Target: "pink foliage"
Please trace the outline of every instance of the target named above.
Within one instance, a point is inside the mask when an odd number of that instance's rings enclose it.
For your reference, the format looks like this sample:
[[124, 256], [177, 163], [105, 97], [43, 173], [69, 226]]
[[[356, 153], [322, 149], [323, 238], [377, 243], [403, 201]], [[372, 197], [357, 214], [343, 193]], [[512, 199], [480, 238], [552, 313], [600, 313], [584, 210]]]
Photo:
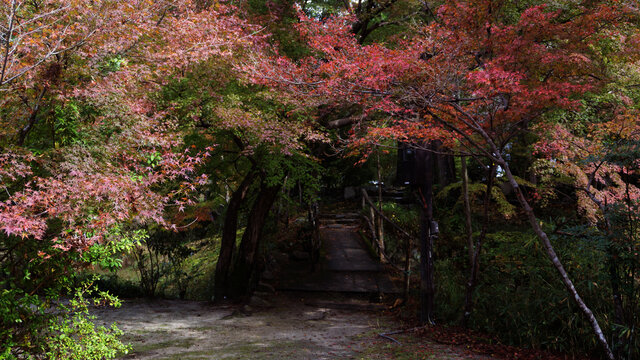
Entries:
[[[206, 185], [208, 179], [197, 171], [211, 149], [199, 153], [183, 149], [179, 134], [163, 112], [157, 111], [148, 95], [168, 82], [173, 75], [185, 72], [194, 64], [216, 58], [229, 58], [234, 50], [251, 44], [257, 29], [235, 15], [232, 7], [218, 4], [202, 9], [197, 1], [98, 0], [90, 2], [74, 0], [45, 0], [36, 9], [25, 1], [3, 0], [3, 10], [0, 14], [0, 23], [8, 36], [13, 39], [1, 53], [0, 91], [3, 95], [0, 105], [21, 103], [15, 100], [35, 90], [47, 92], [63, 103], [77, 97], [103, 111], [92, 126], [97, 129], [107, 125], [121, 129], [116, 134], [90, 146], [74, 145], [36, 157], [27, 152], [3, 151], [0, 155], [0, 183], [6, 191], [5, 201], [0, 204], [0, 230], [11, 236], [42, 238], [55, 238], [62, 250], [81, 250], [104, 239], [110, 229], [118, 223], [144, 224], [155, 223], [171, 227], [164, 214], [168, 206], [181, 210], [190, 205], [198, 186]], [[75, 56], [68, 74], [80, 73], [82, 81], [72, 78], [66, 83], [59, 59]], [[53, 219], [61, 220], [64, 224], [62, 233], [51, 234], [46, 224]], [[111, 58], [120, 61], [119, 66], [106, 73], [100, 67]], [[34, 108], [16, 108], [15, 119], [27, 118]], [[48, 176], [33, 176], [32, 167], [47, 170]], [[17, 131], [22, 125], [17, 119], [8, 132]], [[96, 130], [87, 129], [89, 136], [100, 136]]]

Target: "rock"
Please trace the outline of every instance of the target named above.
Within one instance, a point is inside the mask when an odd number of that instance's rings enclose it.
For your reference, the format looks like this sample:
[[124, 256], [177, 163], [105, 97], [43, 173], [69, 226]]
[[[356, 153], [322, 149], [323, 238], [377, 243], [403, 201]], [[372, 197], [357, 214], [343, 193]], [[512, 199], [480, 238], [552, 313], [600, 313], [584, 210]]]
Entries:
[[255, 295], [253, 296], [252, 296], [249, 302], [250, 305], [256, 307], [272, 307], [272, 304], [269, 302]]
[[316, 310], [318, 311], [306, 312], [304, 315], [304, 320], [307, 321], [318, 321], [323, 320], [327, 317], [328, 313], [328, 311], [324, 310]]

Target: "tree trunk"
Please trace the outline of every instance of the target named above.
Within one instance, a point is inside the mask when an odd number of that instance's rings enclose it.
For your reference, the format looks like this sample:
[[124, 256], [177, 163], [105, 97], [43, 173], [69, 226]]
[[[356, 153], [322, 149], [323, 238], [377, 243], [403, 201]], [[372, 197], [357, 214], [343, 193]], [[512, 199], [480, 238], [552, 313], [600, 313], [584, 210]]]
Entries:
[[419, 316], [421, 324], [434, 324], [434, 297], [435, 293], [434, 278], [433, 247], [432, 225], [433, 219], [433, 187], [434, 165], [433, 153], [429, 150], [433, 148], [430, 143], [427, 150], [418, 150], [416, 153], [416, 176], [419, 186], [418, 191], [422, 209], [421, 220], [421, 226], [420, 247], [421, 251], [420, 262], [420, 272], [421, 276], [420, 291], [420, 301]]
[[266, 221], [270, 210], [278, 195], [281, 185], [269, 186], [264, 183], [261, 186], [260, 192], [255, 200], [249, 215], [248, 222], [239, 247], [239, 252], [230, 277], [230, 294], [233, 299], [241, 299], [250, 293], [252, 282], [255, 278], [256, 262], [262, 230]]
[[468, 327], [468, 320], [471, 314], [471, 303], [472, 301], [470, 291], [470, 284], [472, 284], [475, 263], [474, 248], [475, 248], [473, 238], [471, 212], [468, 185], [467, 161], [466, 156], [461, 156], [461, 163], [462, 192], [465, 220], [465, 229], [466, 233], [469, 259], [469, 280], [467, 284], [462, 324], [464, 327]]
[[[473, 294], [477, 281], [479, 269], [479, 260], [480, 254], [484, 240], [488, 231], [489, 219], [489, 212], [491, 197], [496, 169], [496, 165], [491, 165], [488, 171], [487, 183], [484, 196], [483, 221], [481, 232], [474, 245], [471, 239], [470, 266], [469, 278], [466, 285], [465, 302], [462, 323], [464, 327], [468, 327], [468, 322], [472, 313], [473, 307]], [[467, 186], [466, 202], [468, 203], [468, 183]], [[469, 216], [468, 220], [470, 229], [471, 222], [469, 208]], [[468, 237], [472, 239], [472, 235]]]
[[18, 146], [23, 146], [26, 140], [26, 138], [29, 133], [33, 128], [37, 122], [41, 104], [43, 98], [46, 93], [48, 88], [45, 86], [42, 90], [37, 98], [34, 106], [31, 111], [29, 118], [25, 126], [19, 130], [18, 137]]
[[447, 163], [448, 173], [449, 173], [451, 177], [450, 179], [450, 183], [453, 183], [457, 181], [456, 173], [456, 169], [455, 158], [453, 155], [448, 155], [447, 158]]
[[403, 299], [406, 304], [409, 298], [409, 294], [411, 274], [411, 250], [412, 246], [410, 237], [405, 237], [405, 243], [404, 241], [405, 249], [405, 261], [404, 265], [403, 294]]
[[466, 232], [468, 249], [470, 266], [473, 267], [474, 242], [473, 241], [472, 224], [470, 204], [469, 194], [468, 187], [468, 182], [467, 161], [466, 156], [461, 156], [461, 161], [462, 192], [464, 211], [465, 217], [465, 230]]
[[246, 197], [248, 191], [256, 176], [256, 172], [250, 171], [245, 177], [242, 182], [234, 192], [231, 197], [227, 209], [223, 229], [220, 252], [216, 268], [214, 280], [214, 301], [222, 301], [228, 294], [229, 286], [228, 277], [232, 259], [235, 248], [238, 220], [238, 214], [241, 206]]
[[[546, 233], [542, 228], [536, 217], [535, 213], [526, 199], [522, 190], [519, 186], [512, 173], [508, 163], [503, 157], [494, 140], [484, 129], [475, 122], [475, 118], [467, 113], [454, 103], [454, 108], [471, 120], [468, 124], [474, 131], [481, 135], [490, 147], [489, 151], [484, 152], [488, 158], [492, 159], [496, 164], [502, 167], [506, 176], [516, 195], [519, 202], [527, 217], [534, 232], [541, 241], [547, 255], [559, 274], [568, 292], [573, 298], [582, 312], [588, 320], [599, 342], [603, 347], [608, 359], [615, 360], [615, 357], [597, 320], [593, 313], [585, 303], [576, 290], [574, 285], [557, 255]], [[463, 131], [456, 129], [456, 132], [465, 136]], [[483, 149], [480, 145], [475, 145], [480, 149]]]
[[[442, 187], [444, 187], [450, 184], [454, 181], [455, 177], [455, 170], [452, 170], [452, 163], [451, 161], [453, 157], [451, 155], [442, 153], [447, 150], [442, 147], [442, 141], [433, 141], [434, 149], [437, 153], [434, 155], [436, 164], [438, 184]], [[454, 163], [453, 169], [455, 169], [455, 165]]]
[[569, 293], [573, 298], [582, 312], [588, 319], [592, 328], [605, 351], [608, 359], [615, 360], [614, 355], [598, 322], [594, 314], [585, 303], [576, 290], [563, 265], [556, 253], [546, 233], [541, 227], [531, 207], [514, 177], [507, 162], [503, 159], [500, 153], [496, 147], [492, 145], [492, 150], [499, 165], [503, 168], [508, 179], [516, 194], [518, 200], [526, 214], [531, 225], [534, 231], [542, 243], [548, 257], [558, 272], [564, 285]]
[[[384, 254], [385, 249], [384, 238], [384, 223], [382, 217], [378, 217], [377, 221], [378, 233], [378, 240], [379, 256], [380, 262], [385, 263], [386, 261]], [[380, 213], [383, 213], [382, 204], [383, 200], [382, 193], [382, 179], [381, 172], [380, 151], [378, 148], [376, 152], [377, 158], [377, 168], [378, 190], [378, 209]]]

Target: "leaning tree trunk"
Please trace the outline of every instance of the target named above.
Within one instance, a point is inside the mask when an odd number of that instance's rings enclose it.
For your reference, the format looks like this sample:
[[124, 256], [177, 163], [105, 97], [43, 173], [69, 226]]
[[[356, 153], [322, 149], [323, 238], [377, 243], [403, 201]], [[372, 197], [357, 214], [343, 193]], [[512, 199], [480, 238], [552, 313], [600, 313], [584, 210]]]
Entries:
[[504, 170], [510, 184], [513, 188], [518, 200], [526, 214], [531, 225], [535, 233], [542, 242], [544, 248], [547, 255], [560, 275], [562, 281], [570, 295], [573, 297], [581, 311], [588, 319], [592, 328], [610, 360], [615, 360], [614, 355], [598, 322], [595, 316], [578, 293], [575, 287], [553, 247], [546, 233], [541, 227], [532, 208], [524, 196], [523, 192], [512, 173], [508, 164], [504, 159], [496, 147], [492, 145], [492, 150], [496, 161]]
[[256, 263], [260, 239], [263, 228], [270, 210], [278, 195], [280, 185], [273, 186], [269, 186], [263, 183], [251, 210], [248, 219], [248, 223], [242, 238], [237, 258], [233, 268], [232, 273], [229, 279], [231, 287], [230, 295], [235, 299], [239, 299], [249, 294], [251, 287], [252, 281], [255, 277]]
[[[513, 189], [522, 208], [525, 212], [534, 232], [541, 241], [547, 255], [559, 274], [564, 285], [590, 323], [591, 327], [610, 360], [615, 360], [615, 357], [595, 316], [578, 293], [575, 287], [553, 247], [550, 240], [538, 221], [532, 208], [526, 199], [522, 190], [515, 179], [507, 162], [503, 157], [492, 137], [476, 122], [474, 118], [454, 103], [453, 107], [470, 120], [467, 124], [485, 140], [490, 147], [490, 151], [485, 154], [498, 165], [502, 167], [509, 182]], [[457, 132], [465, 136], [461, 130], [456, 129]]]
[[214, 301], [221, 301], [228, 295], [229, 287], [228, 279], [231, 262], [235, 248], [238, 220], [238, 214], [241, 206], [246, 197], [248, 191], [256, 176], [256, 174], [251, 170], [245, 177], [242, 182], [234, 192], [231, 197], [227, 209], [223, 229], [220, 252], [216, 267], [214, 281]]
[[[612, 243], [607, 248], [607, 260], [609, 271], [614, 308], [614, 324], [625, 325], [625, 320], [624, 309], [620, 287], [620, 278], [617, 269], [617, 261], [619, 255]], [[594, 172], [585, 191], [587, 195], [602, 212], [605, 226], [605, 233], [610, 239], [612, 236], [612, 226], [607, 215], [606, 205], [599, 201], [590, 190], [595, 174]], [[613, 351], [618, 357], [623, 346], [624, 339], [619, 328], [614, 331], [612, 338]], [[627, 197], [628, 195], [628, 186], [629, 182], [627, 180]]]

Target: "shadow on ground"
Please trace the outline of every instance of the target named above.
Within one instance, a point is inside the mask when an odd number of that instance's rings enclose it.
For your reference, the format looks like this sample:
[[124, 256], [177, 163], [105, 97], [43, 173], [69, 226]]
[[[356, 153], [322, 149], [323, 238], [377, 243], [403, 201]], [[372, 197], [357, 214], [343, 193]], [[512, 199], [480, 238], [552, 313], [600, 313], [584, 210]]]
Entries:
[[[463, 349], [447, 348], [437, 345], [420, 343], [433, 351], [424, 352], [425, 357], [416, 357], [415, 344], [407, 343], [399, 345], [379, 337], [378, 333], [396, 329], [401, 326], [379, 311], [359, 311], [351, 309], [336, 309], [315, 305], [324, 302], [329, 303], [342, 301], [339, 295], [324, 296], [321, 300], [316, 293], [312, 298], [305, 298], [308, 294], [281, 293], [269, 299], [273, 306], [256, 308], [212, 305], [206, 302], [167, 300], [128, 300], [118, 309], [97, 308], [92, 311], [97, 317], [97, 322], [106, 325], [116, 322], [125, 333], [125, 341], [132, 344], [132, 352], [121, 359], [390, 359], [478, 359], [465, 353]], [[405, 357], [401, 354], [413, 355]]]
[[381, 330], [386, 324], [384, 319], [369, 312], [358, 312], [305, 305], [306, 298], [290, 294], [275, 296], [269, 301], [276, 305], [268, 308], [240, 308], [225, 306], [213, 306], [206, 302], [167, 300], [126, 300], [120, 309], [97, 309], [93, 311], [99, 323], [107, 325], [116, 322], [125, 333], [125, 341], [132, 343], [133, 351], [124, 359], [316, 359], [357, 358], [358, 345], [353, 337]]

